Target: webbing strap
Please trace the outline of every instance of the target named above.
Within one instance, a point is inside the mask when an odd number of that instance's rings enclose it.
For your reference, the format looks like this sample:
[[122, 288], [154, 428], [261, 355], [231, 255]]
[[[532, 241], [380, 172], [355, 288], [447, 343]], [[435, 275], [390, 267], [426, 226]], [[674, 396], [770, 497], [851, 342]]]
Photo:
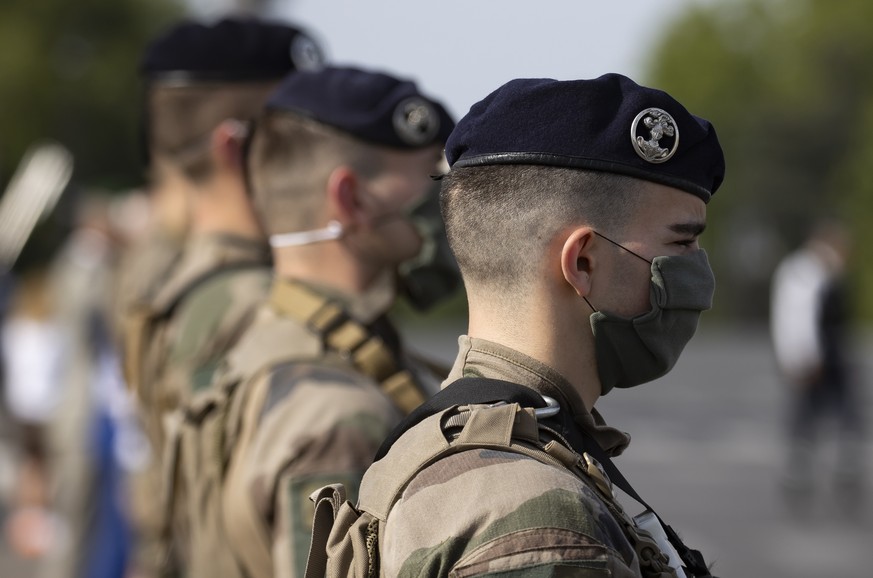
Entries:
[[146, 349], [151, 342], [156, 324], [172, 315], [175, 309], [191, 291], [215, 277], [227, 272], [249, 269], [265, 268], [264, 261], [240, 261], [233, 263], [229, 263], [207, 270], [184, 283], [171, 295], [156, 303], [137, 302], [126, 312], [124, 321], [123, 368], [124, 376], [130, 390], [137, 395], [151, 395], [143, 391], [143, 371], [145, 363]]
[[326, 545], [339, 509], [346, 500], [345, 490], [342, 484], [333, 484], [322, 488], [313, 493], [309, 498], [315, 505], [313, 524], [310, 546], [304, 578], [323, 578], [326, 573], [328, 559], [325, 545]]
[[278, 311], [302, 324], [322, 339], [326, 347], [351, 361], [356, 368], [379, 383], [381, 389], [405, 415], [425, 401], [426, 396], [409, 371], [399, 367], [394, 354], [382, 338], [375, 334], [363, 324], [349, 316], [342, 305], [299, 283], [287, 282], [274, 283], [269, 301]]
[[149, 309], [142, 305], [137, 305], [127, 312], [123, 320], [123, 330], [124, 334], [122, 366], [125, 380], [131, 393], [138, 398], [144, 394], [141, 387], [143, 361], [144, 361], [148, 326], [151, 321]]
[[[416, 429], [413, 435], [401, 437], [398, 441], [390, 459], [377, 461], [368, 468], [361, 483], [358, 504], [360, 509], [383, 521], [387, 520], [390, 510], [407, 485], [418, 473], [432, 464], [450, 455], [473, 449], [490, 449], [520, 453], [542, 462], [561, 467], [561, 462], [539, 447], [536, 420], [532, 410], [520, 407], [516, 404], [501, 404], [481, 411], [464, 412], [464, 418], [452, 419], [456, 406], [452, 406], [421, 420], [421, 427]], [[461, 427], [459, 437], [450, 441], [445, 434], [446, 427]]]
[[157, 319], [169, 317], [185, 297], [194, 289], [215, 277], [228, 272], [250, 269], [265, 269], [268, 265], [263, 261], [257, 261], [245, 260], [236, 262], [226, 263], [207, 270], [199, 275], [193, 277], [185, 283], [170, 297], [166, 297], [161, 301], [154, 304], [152, 315], [154, 319]]
[[[406, 417], [387, 437], [373, 460], [378, 461], [387, 454], [393, 444], [407, 431], [430, 416], [455, 406], [494, 403], [500, 401], [518, 404], [523, 407], [541, 408], [547, 406], [542, 397], [530, 388], [517, 384], [500, 380], [483, 378], [462, 378], [450, 384]], [[633, 488], [594, 438], [574, 424], [570, 415], [562, 411], [555, 417], [542, 420], [545, 425], [553, 425], [580, 456], [587, 453], [600, 462], [612, 483], [657, 516], [671, 542], [679, 554], [687, 570], [695, 577], [711, 577], [702, 553], [687, 547], [675, 531], [661, 519]]]

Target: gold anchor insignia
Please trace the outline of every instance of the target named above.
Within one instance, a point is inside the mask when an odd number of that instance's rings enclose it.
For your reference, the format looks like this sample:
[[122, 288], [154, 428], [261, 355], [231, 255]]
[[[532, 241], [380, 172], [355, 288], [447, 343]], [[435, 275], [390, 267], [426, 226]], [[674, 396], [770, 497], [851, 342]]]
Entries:
[[[634, 120], [631, 127], [631, 139], [635, 150], [640, 157], [651, 163], [661, 163], [670, 159], [675, 153], [678, 148], [679, 140], [679, 132], [674, 119], [670, 114], [660, 108], [648, 108], [639, 113]], [[673, 138], [672, 146], [666, 148], [661, 146], [661, 140]], [[648, 129], [649, 135], [648, 139], [636, 132], [644, 127]]]

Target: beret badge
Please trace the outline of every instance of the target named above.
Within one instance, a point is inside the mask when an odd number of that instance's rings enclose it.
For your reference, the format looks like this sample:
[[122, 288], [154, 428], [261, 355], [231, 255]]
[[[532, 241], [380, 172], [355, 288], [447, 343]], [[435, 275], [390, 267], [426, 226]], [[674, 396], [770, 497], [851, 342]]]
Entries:
[[675, 153], [678, 148], [679, 140], [679, 131], [674, 119], [670, 114], [660, 108], [647, 108], [639, 113], [633, 121], [630, 132], [632, 144], [637, 154], [647, 162], [655, 164], [662, 163], [670, 159]]
[[400, 102], [395, 108], [393, 116], [393, 123], [395, 131], [401, 140], [412, 146], [421, 146], [433, 140], [439, 130], [440, 124], [440, 117], [434, 107], [427, 101], [419, 97], [410, 97]]
[[302, 33], [295, 36], [290, 45], [290, 54], [291, 60], [297, 70], [316, 70], [321, 68], [324, 64], [324, 58], [322, 53], [318, 46], [313, 39]]

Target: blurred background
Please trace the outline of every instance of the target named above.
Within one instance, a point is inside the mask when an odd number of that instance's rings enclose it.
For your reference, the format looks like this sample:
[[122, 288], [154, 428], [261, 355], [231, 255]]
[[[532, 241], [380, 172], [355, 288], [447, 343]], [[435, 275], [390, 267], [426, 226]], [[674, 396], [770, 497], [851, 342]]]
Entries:
[[[873, 541], [873, 509], [868, 502], [869, 477], [850, 495], [830, 479], [843, 455], [837, 419], [820, 431], [823, 440], [806, 459], [817, 487], [799, 500], [785, 494], [783, 477], [789, 457], [786, 426], [794, 392], [778, 372], [769, 334], [771, 283], [778, 263], [803, 243], [812, 227], [826, 217], [843, 222], [855, 248], [846, 265], [850, 327], [844, 348], [851, 360], [858, 392], [852, 403], [865, 423], [871, 413], [868, 383], [873, 375], [873, 261], [866, 250], [873, 238], [873, 6], [864, 0], [626, 0], [615, 2], [500, 0], [445, 0], [435, 3], [394, 0], [186, 0], [5, 0], [0, 6], [0, 190], [8, 188], [27, 151], [39, 142], [54, 141], [71, 152], [75, 170], [59, 201], [49, 203], [10, 271], [0, 274], [0, 313], [21, 305], [10, 294], [37, 295], [20, 289], [51, 270], [55, 274], [78, 230], [100, 231], [107, 249], [85, 242], [87, 258], [73, 258], [87, 280], [63, 298], [69, 304], [104, 304], [108, 300], [87, 263], [110, 263], [113, 251], [141, 226], [143, 206], [134, 192], [144, 185], [140, 140], [141, 87], [136, 70], [144, 43], [169, 23], [185, 15], [211, 19], [238, 11], [295, 21], [311, 30], [324, 44], [330, 61], [383, 69], [414, 78], [459, 117], [495, 87], [514, 77], [588, 78], [615, 71], [665, 90], [716, 126], [727, 158], [727, 179], [709, 206], [709, 226], [702, 240], [719, 281], [715, 304], [673, 374], [632, 392], [614, 391], [598, 405], [610, 423], [630, 432], [637, 440], [618, 463], [640, 492], [696, 547], [704, 550], [719, 576], [867, 576], [866, 553]], [[464, 331], [464, 301], [463, 296], [423, 318], [402, 307], [396, 313], [419, 347], [451, 360], [457, 335]], [[0, 414], [0, 523], [14, 494], [20, 448], [27, 437], [5, 409]], [[6, 539], [0, 542], [0, 574], [3, 578], [43, 576], [48, 544], [27, 557], [13, 554]], [[119, 469], [134, 467], [140, 447], [121, 425], [122, 440], [104, 461]], [[109, 386], [99, 396], [112, 423], [125, 423], [129, 410]], [[75, 410], [65, 375], [48, 396], [73, 417]], [[853, 456], [863, 471], [873, 456], [868, 435]], [[76, 468], [77, 459], [102, 463], [85, 447], [63, 467]], [[66, 540], [60, 513], [53, 543]], [[84, 338], [105, 339], [93, 326]]]

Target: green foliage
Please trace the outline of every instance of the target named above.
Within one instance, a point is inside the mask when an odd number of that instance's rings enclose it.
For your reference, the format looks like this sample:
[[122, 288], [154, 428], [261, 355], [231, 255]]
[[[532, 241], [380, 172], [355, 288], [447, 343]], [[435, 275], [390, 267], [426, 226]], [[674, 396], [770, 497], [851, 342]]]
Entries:
[[[26, 150], [37, 141], [52, 139], [64, 144], [74, 154], [75, 164], [72, 189], [98, 187], [115, 190], [141, 184], [143, 172], [139, 143], [139, 124], [141, 88], [137, 70], [143, 48], [151, 38], [181, 12], [174, 0], [79, 0], [72, 2], [61, 0], [6, 0], [0, 4], [0, 167], [0, 192], [5, 186]], [[64, 239], [71, 224], [74, 202], [74, 189], [67, 192], [52, 215], [33, 232], [15, 266], [17, 272], [44, 266]]]
[[[799, 243], [809, 226], [820, 216], [839, 215], [853, 223], [858, 249], [869, 246], [873, 231], [867, 224], [873, 216], [873, 178], [869, 173], [873, 152], [868, 136], [873, 129], [873, 4], [860, 0], [737, 0], [697, 5], [674, 23], [653, 55], [650, 83], [670, 91], [694, 112], [713, 121], [726, 152], [727, 172], [726, 182], [710, 204], [710, 232], [704, 237], [719, 277], [718, 311], [731, 317], [760, 318], [766, 313], [770, 274], [779, 258]], [[857, 258], [857, 274], [864, 313], [873, 315], [873, 261]]]
[[0, 3], [0, 169], [0, 183], [6, 182], [26, 149], [36, 140], [52, 138], [68, 147], [76, 157], [76, 181], [81, 184], [115, 187], [135, 184], [140, 181], [142, 170], [138, 150], [138, 121], [140, 93], [137, 68], [143, 47], [153, 35], [180, 12], [173, 0], [79, 0], [72, 2], [61, 0], [13, 0]]

